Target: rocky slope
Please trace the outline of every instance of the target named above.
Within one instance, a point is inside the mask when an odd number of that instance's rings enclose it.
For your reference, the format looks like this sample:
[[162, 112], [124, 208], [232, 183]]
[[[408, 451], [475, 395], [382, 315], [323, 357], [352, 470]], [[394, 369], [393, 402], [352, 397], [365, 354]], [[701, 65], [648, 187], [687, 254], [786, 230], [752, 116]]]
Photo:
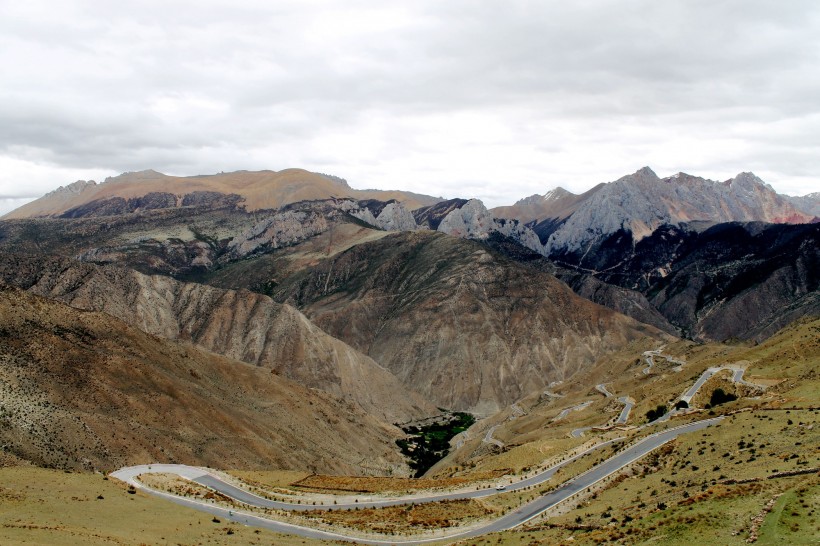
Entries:
[[0, 284], [0, 440], [5, 458], [58, 468], [110, 471], [121, 466], [164, 461], [224, 468], [277, 468], [336, 473], [406, 475], [408, 471], [393, 443], [402, 433], [347, 402], [322, 392], [302, 387], [265, 369], [234, 361], [213, 353], [148, 335], [106, 314], [83, 311]]
[[527, 266], [550, 274], [567, 284], [579, 296], [630, 317], [638, 321], [655, 327], [674, 336], [682, 335], [680, 328], [675, 326], [648, 301], [646, 296], [640, 291], [605, 282], [586, 272], [559, 266], [541, 255], [522, 246], [513, 239], [495, 234], [486, 241], [490, 247], [514, 260]]
[[553, 189], [543, 195], [533, 195], [518, 201], [514, 205], [498, 207], [490, 210], [497, 218], [516, 219], [532, 226], [533, 230], [541, 237], [542, 241], [546, 241], [550, 232], [542, 235], [549, 227], [560, 225], [580, 207], [590, 197], [606, 186], [607, 184], [601, 183], [586, 192], [576, 195], [560, 187]]
[[0, 260], [0, 279], [39, 295], [56, 299], [77, 308], [105, 312], [149, 333], [169, 339], [190, 341], [198, 346], [230, 358], [260, 366], [307, 387], [317, 388], [337, 396], [349, 399], [368, 411], [390, 422], [405, 421], [435, 412], [435, 408], [411, 392], [371, 359], [319, 329], [292, 307], [275, 303], [265, 296], [247, 291], [230, 291], [193, 283], [183, 283], [163, 276], [148, 276], [122, 267], [102, 267], [61, 259], [4, 255]]
[[788, 200], [799, 210], [808, 214], [814, 215], [815, 217], [820, 218], [820, 192], [816, 192], [802, 196], [794, 196], [788, 197]]
[[[235, 207], [212, 207], [208, 202], [176, 208], [141, 210], [108, 216], [89, 215], [78, 218], [37, 218], [0, 221], [0, 248], [10, 252], [39, 253], [77, 258], [87, 262], [124, 264], [145, 273], [158, 273], [186, 279], [200, 277], [204, 272], [250, 256], [268, 253], [310, 239], [326, 232], [335, 233], [341, 226], [351, 224], [385, 230], [416, 229], [412, 215], [401, 203], [369, 200], [332, 199], [294, 203], [277, 210], [249, 213]], [[378, 217], [372, 216], [375, 209]]]
[[489, 413], [516, 401], [520, 396], [542, 389], [552, 381], [566, 379], [613, 348], [643, 336], [663, 337], [661, 332], [575, 296], [570, 289], [549, 274], [530, 270], [500, 256], [478, 243], [427, 231], [392, 234], [351, 248], [277, 280], [271, 291], [275, 299], [296, 305], [320, 327], [372, 357], [409, 386], [416, 388], [441, 407]]
[[66, 215], [70, 217], [110, 215], [149, 209], [179, 207], [200, 204], [205, 200], [224, 205], [242, 205], [246, 210], [275, 209], [299, 201], [337, 198], [393, 200], [403, 202], [409, 210], [435, 203], [441, 199], [409, 192], [353, 189], [342, 178], [296, 169], [289, 169], [281, 171], [243, 171], [186, 177], [170, 176], [151, 170], [128, 173], [109, 178], [99, 184], [93, 181], [79, 181], [60, 188], [8, 214], [3, 218], [10, 219]]
[[580, 295], [662, 329], [694, 339], [723, 341], [732, 338], [762, 340], [795, 319], [820, 313], [820, 224], [791, 225], [752, 223], [726, 223], [712, 226], [704, 224], [663, 225], [652, 234], [638, 241], [633, 240], [631, 233], [621, 230], [597, 243], [585, 260], [586, 268], [566, 263], [559, 265], [528, 253], [512, 241], [497, 244], [498, 248], [513, 258], [534, 268], [551, 272], [566, 282]]
[[813, 220], [813, 215], [799, 211], [787, 198], [776, 193], [773, 189], [751, 173], [743, 173], [725, 182], [715, 182], [681, 173], [661, 180], [650, 168], [645, 168], [609, 184], [592, 194], [551, 234], [546, 242], [546, 250], [550, 256], [560, 255], [566, 260], [570, 256], [580, 265], [588, 248], [604, 238], [621, 230], [631, 233], [633, 240], [638, 241], [650, 234], [661, 225], [697, 221], [721, 222], [740, 221], [759, 221], [777, 223], [807, 223]]
[[[771, 225], [730, 223], [715, 226], [702, 232], [672, 228], [664, 229], [666, 240], [648, 247], [645, 254], [642, 247], [635, 257], [622, 267], [622, 271], [628, 272], [632, 263], [655, 261], [657, 274], [644, 277], [652, 284], [643, 290], [653, 305], [692, 339], [723, 340], [734, 338], [763, 340], [799, 317], [820, 315], [820, 225]], [[619, 278], [622, 283], [631, 276], [636, 283], [635, 275], [623, 274]], [[614, 271], [612, 277], [604, 276], [610, 282], [615, 282]], [[643, 269], [651, 271], [645, 262]]]

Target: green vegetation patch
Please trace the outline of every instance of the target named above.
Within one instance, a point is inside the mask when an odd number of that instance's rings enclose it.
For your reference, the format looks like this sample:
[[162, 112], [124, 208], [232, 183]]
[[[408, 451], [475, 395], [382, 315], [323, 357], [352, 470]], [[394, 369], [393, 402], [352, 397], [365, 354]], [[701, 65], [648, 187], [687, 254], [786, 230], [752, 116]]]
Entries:
[[420, 477], [436, 463], [447, 455], [449, 451], [449, 441], [458, 434], [466, 430], [476, 421], [472, 414], [461, 412], [447, 412], [430, 424], [409, 425], [401, 426], [402, 430], [407, 434], [407, 438], [397, 440], [396, 443], [406, 457], [410, 460], [409, 465], [415, 472], [414, 477]]
[[760, 529], [758, 544], [816, 544], [820, 525], [820, 485], [815, 484], [801, 486], [786, 492], [778, 498], [771, 512], [766, 516]]

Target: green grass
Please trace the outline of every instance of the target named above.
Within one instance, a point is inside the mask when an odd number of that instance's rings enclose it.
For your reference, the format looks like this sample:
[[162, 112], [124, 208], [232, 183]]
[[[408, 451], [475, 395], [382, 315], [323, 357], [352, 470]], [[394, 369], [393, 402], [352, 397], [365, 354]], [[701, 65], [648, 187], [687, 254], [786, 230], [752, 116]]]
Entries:
[[765, 545], [798, 544], [820, 544], [820, 498], [820, 485], [813, 486], [800, 486], [788, 491], [781, 496], [767, 517], [760, 529], [758, 544]]

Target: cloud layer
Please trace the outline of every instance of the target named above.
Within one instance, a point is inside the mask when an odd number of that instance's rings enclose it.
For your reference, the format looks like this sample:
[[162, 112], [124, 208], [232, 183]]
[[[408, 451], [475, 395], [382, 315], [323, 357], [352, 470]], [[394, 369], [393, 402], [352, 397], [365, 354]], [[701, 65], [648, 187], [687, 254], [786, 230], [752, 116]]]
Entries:
[[403, 3], [365, 1], [189, 2], [1, 1], [0, 56], [4, 82], [0, 89], [0, 199], [33, 197], [72, 181], [149, 168], [182, 175], [244, 169], [301, 167], [346, 177], [354, 187], [400, 188], [437, 195], [479, 197], [494, 206], [561, 185], [577, 192], [650, 164], [661, 175], [684, 171], [720, 180], [751, 169], [783, 193], [817, 192], [820, 152], [820, 3], [794, 0], [784, 3], [754, 0], [663, 2], [646, 0], [558, 2], [422, 1]]

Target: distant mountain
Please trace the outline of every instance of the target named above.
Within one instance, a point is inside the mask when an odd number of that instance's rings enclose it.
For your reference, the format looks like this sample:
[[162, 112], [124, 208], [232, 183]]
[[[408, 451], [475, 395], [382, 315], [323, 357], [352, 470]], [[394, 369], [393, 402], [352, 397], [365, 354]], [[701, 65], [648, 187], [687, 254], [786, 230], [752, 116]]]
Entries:
[[4, 218], [13, 219], [36, 217], [68, 217], [111, 216], [130, 212], [195, 205], [208, 202], [216, 206], [241, 206], [248, 211], [277, 208], [300, 201], [339, 198], [394, 200], [401, 202], [409, 209], [432, 205], [442, 199], [410, 192], [352, 189], [345, 180], [338, 177], [310, 172], [302, 169], [288, 169], [281, 171], [243, 171], [186, 177], [169, 176], [152, 170], [127, 173], [109, 178], [99, 184], [93, 181], [78, 181], [56, 190], [7, 214]]
[[570, 216], [590, 197], [606, 186], [607, 184], [601, 183], [584, 193], [577, 195], [559, 187], [550, 191], [543, 195], [533, 195], [523, 199], [510, 206], [504, 206], [491, 209], [493, 215], [500, 218], [517, 219], [529, 225], [539, 234], [553, 224], [560, 223]]
[[798, 209], [808, 214], [813, 215], [818, 218], [820, 218], [820, 191], [802, 196], [790, 196], [786, 198]]
[[621, 230], [630, 232], [634, 240], [638, 241], [649, 235], [661, 225], [675, 225], [683, 222], [704, 221], [715, 223], [738, 221], [757, 221], [773, 223], [807, 223], [815, 219], [813, 215], [800, 211], [784, 196], [779, 195], [768, 185], [751, 173], [744, 173], [724, 182], [716, 182], [680, 173], [662, 180], [650, 168], [643, 168], [635, 173], [608, 184], [588, 196], [569, 217], [559, 223], [545, 241], [547, 253], [552, 256], [559, 254], [566, 260], [568, 255], [575, 255], [579, 265], [591, 245]]
[[299, 385], [264, 368], [249, 365], [194, 347], [149, 335], [107, 314], [84, 311], [0, 284], [0, 440], [4, 462], [25, 462], [47, 467], [108, 472], [122, 466], [160, 461], [224, 468], [267, 469], [271, 467], [315, 472], [406, 475], [410, 472], [394, 444], [404, 433], [338, 397]]

